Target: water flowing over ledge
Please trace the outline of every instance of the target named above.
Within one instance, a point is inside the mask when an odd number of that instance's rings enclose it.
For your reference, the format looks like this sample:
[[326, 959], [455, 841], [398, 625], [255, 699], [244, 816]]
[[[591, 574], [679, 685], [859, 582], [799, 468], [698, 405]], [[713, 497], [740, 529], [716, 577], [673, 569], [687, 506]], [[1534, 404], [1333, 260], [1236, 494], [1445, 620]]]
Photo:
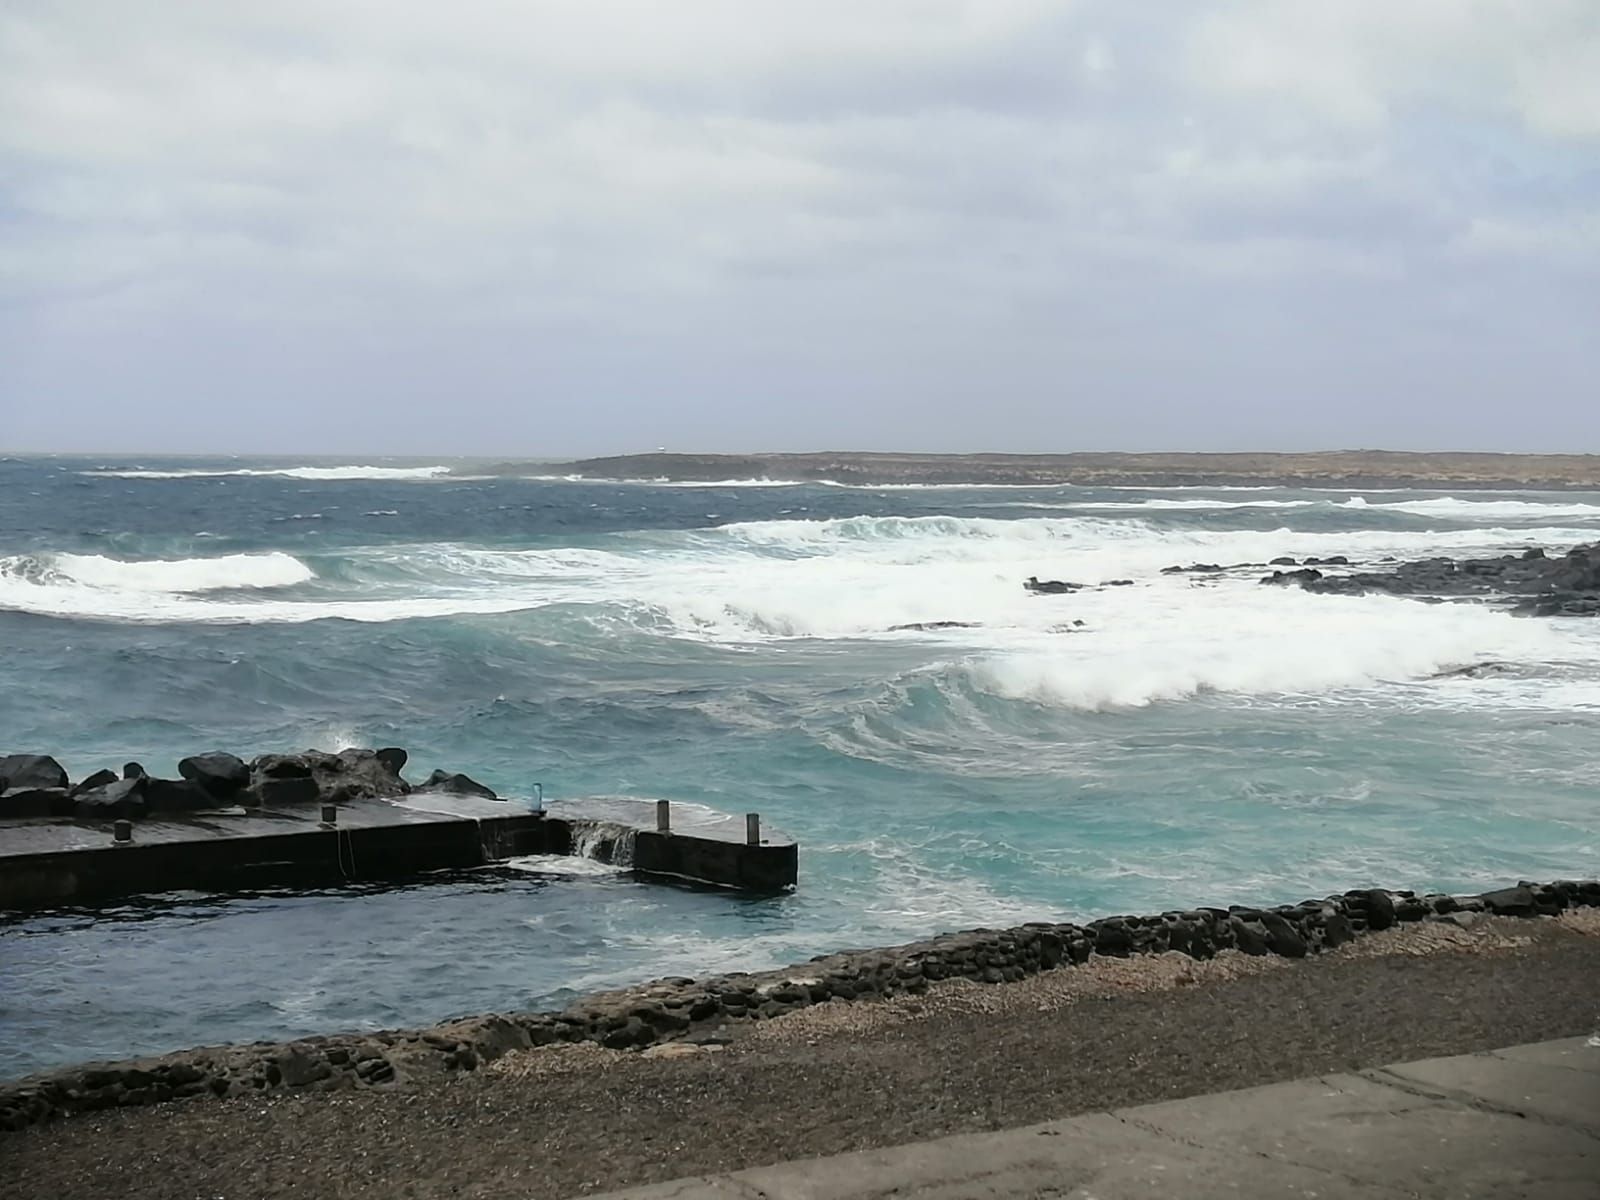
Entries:
[[16, 1130], [71, 1114], [185, 1098], [245, 1096], [276, 1089], [338, 1090], [391, 1086], [431, 1075], [472, 1070], [511, 1051], [561, 1043], [593, 1042], [618, 1051], [695, 1038], [731, 1022], [764, 1020], [827, 1001], [864, 1001], [922, 991], [947, 978], [997, 984], [1086, 962], [1092, 955], [1116, 957], [1174, 952], [1205, 960], [1225, 951], [1303, 958], [1403, 923], [1427, 921], [1470, 927], [1490, 916], [1533, 919], [1556, 916], [1569, 909], [1600, 907], [1600, 881], [1559, 881], [1548, 884], [1527, 883], [1467, 897], [1369, 889], [1269, 908], [1235, 906], [1106, 918], [1083, 925], [1032, 923], [1005, 930], [980, 929], [878, 950], [840, 952], [775, 971], [694, 979], [679, 977], [587, 997], [558, 1013], [497, 1014], [452, 1021], [429, 1029], [308, 1038], [289, 1043], [207, 1048], [120, 1063], [96, 1064], [31, 1077], [0, 1087], [0, 1130]]

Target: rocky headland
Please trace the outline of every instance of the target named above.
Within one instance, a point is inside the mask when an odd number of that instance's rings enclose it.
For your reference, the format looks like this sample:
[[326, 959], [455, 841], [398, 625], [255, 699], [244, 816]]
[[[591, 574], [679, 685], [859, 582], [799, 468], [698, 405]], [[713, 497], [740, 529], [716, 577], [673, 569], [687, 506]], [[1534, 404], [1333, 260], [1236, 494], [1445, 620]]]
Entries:
[[702, 482], [749, 479], [856, 484], [1064, 485], [1156, 487], [1185, 486], [1289, 486], [1346, 488], [1498, 488], [1559, 490], [1600, 487], [1600, 455], [1540, 455], [1353, 450], [1304, 453], [1161, 453], [939, 454], [844, 452], [733, 454], [649, 453], [586, 459], [557, 464], [508, 462], [488, 467], [473, 465], [472, 473], [528, 474], [531, 469], [596, 479]]

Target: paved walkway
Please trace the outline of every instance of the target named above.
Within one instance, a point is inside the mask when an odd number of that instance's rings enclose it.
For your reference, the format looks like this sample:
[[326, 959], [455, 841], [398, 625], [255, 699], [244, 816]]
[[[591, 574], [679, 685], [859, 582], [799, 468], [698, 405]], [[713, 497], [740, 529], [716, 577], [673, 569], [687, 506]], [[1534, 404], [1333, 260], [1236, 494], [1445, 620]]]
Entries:
[[936, 1141], [684, 1180], [612, 1194], [611, 1200], [873, 1200], [880, 1198], [1110, 1200], [1245, 1198], [1488, 1200], [1600, 1200], [1600, 1042], [1568, 1039], [1483, 1054], [1443, 1058], [1095, 1114], [999, 1133], [955, 1136]]

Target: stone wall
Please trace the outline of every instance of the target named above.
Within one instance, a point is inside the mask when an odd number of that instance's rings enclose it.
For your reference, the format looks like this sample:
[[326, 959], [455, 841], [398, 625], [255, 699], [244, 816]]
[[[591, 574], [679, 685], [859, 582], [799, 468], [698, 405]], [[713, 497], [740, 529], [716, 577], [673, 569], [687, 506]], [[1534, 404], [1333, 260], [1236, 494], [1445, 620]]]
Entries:
[[0, 1086], [0, 1130], [12, 1130], [73, 1113], [192, 1097], [246, 1096], [274, 1089], [331, 1090], [397, 1086], [408, 1079], [474, 1069], [513, 1049], [591, 1041], [617, 1050], [706, 1036], [727, 1023], [767, 1019], [822, 1002], [868, 1000], [922, 991], [935, 981], [959, 977], [986, 983], [1008, 982], [1100, 955], [1121, 957], [1176, 951], [1204, 959], [1226, 949], [1299, 958], [1400, 923], [1428, 920], [1470, 925], [1484, 914], [1528, 918], [1555, 915], [1572, 906], [1600, 907], [1600, 881], [1562, 881], [1550, 884], [1527, 883], [1471, 897], [1368, 890], [1271, 908], [1210, 908], [1108, 918], [1083, 925], [1034, 923], [1003, 930], [980, 929], [884, 949], [840, 952], [776, 971], [660, 980], [647, 985], [589, 996], [559, 1013], [522, 1013], [468, 1018], [421, 1030], [310, 1038], [289, 1043], [205, 1048], [115, 1064], [93, 1064], [35, 1076]]

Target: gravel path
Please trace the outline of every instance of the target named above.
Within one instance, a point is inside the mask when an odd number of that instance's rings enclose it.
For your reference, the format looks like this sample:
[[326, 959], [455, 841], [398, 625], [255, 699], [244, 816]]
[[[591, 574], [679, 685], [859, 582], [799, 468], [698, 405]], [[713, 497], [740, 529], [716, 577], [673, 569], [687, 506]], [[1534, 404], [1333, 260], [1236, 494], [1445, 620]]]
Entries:
[[1449, 926], [1409, 927], [1304, 963], [1226, 955], [1204, 964], [1171, 955], [1141, 960], [1101, 960], [996, 988], [956, 982], [889, 1003], [822, 1006], [733, 1033], [727, 1048], [664, 1047], [641, 1055], [567, 1046], [507, 1056], [487, 1071], [396, 1091], [196, 1101], [86, 1116], [0, 1138], [0, 1195], [58, 1200], [164, 1197], [245, 1200], [287, 1197], [563, 1197], [643, 1182], [1035, 1122], [1086, 1111], [1591, 1032], [1600, 1016], [1600, 914], [1543, 921], [1488, 921], [1468, 933]]

